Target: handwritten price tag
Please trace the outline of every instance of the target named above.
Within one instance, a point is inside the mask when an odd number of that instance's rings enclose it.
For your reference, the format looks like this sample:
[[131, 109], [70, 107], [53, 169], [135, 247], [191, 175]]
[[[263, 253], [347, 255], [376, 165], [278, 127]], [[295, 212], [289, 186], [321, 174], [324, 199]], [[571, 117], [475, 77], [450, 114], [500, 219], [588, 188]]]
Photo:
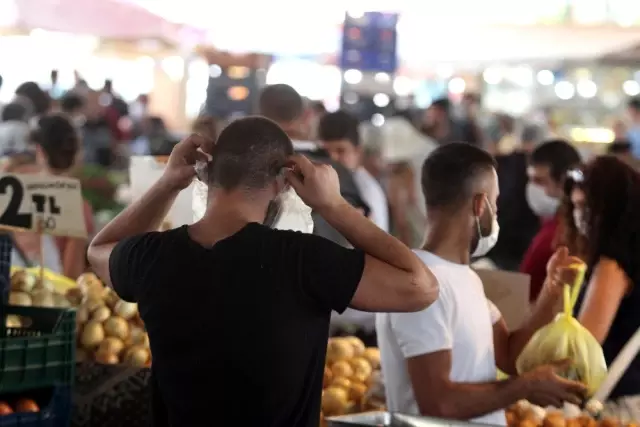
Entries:
[[59, 236], [86, 237], [87, 235], [83, 213], [81, 187], [78, 180], [70, 178], [36, 175], [0, 174], [0, 227], [27, 230]]

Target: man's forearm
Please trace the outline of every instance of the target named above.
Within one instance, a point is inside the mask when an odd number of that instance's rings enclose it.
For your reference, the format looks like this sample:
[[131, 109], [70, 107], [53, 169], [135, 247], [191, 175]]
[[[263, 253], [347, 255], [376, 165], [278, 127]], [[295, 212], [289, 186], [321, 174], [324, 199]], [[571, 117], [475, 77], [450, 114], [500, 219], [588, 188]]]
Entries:
[[346, 238], [353, 246], [363, 250], [370, 255], [399, 269], [410, 272], [414, 272], [424, 267], [408, 247], [394, 237], [382, 230], [345, 201], [336, 207], [319, 212], [327, 222]]
[[447, 387], [438, 391], [437, 401], [429, 402], [418, 402], [419, 407], [422, 415], [461, 420], [467, 420], [485, 415], [495, 411], [500, 410], [521, 399], [527, 399], [527, 390], [525, 382], [519, 376], [508, 380], [483, 383], [452, 383]]
[[147, 232], [158, 230], [161, 224], [180, 191], [168, 185], [161, 179], [154, 184], [142, 197], [130, 205], [105, 226], [96, 236], [91, 243], [92, 246], [97, 246], [116, 243], [128, 237]]
[[520, 328], [512, 332], [509, 337], [509, 360], [515, 365], [515, 361], [535, 332], [552, 321], [557, 313], [558, 302], [562, 296], [558, 293], [552, 290], [545, 280], [542, 291], [534, 307], [530, 316], [528, 317]]

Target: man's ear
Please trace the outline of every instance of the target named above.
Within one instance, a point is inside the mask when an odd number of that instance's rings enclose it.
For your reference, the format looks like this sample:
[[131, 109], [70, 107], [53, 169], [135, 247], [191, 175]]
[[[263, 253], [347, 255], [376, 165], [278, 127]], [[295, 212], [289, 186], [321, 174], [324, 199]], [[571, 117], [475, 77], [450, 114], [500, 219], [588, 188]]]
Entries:
[[473, 196], [472, 203], [472, 210], [474, 215], [480, 218], [483, 216], [484, 212], [487, 208], [486, 203], [487, 203], [485, 193], [481, 193]]

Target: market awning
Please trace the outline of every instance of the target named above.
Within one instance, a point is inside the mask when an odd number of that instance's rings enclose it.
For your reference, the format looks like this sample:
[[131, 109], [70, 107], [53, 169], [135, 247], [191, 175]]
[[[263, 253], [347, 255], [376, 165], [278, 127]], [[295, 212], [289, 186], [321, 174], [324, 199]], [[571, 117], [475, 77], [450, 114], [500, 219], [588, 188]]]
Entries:
[[169, 22], [137, 5], [121, 0], [99, 0], [94, 1], [72, 0], [7, 0], [0, 8], [0, 27], [15, 32], [26, 32], [36, 29], [67, 33], [89, 35], [103, 39], [132, 41], [143, 40], [154, 40], [173, 46], [180, 44], [184, 36], [183, 26]]

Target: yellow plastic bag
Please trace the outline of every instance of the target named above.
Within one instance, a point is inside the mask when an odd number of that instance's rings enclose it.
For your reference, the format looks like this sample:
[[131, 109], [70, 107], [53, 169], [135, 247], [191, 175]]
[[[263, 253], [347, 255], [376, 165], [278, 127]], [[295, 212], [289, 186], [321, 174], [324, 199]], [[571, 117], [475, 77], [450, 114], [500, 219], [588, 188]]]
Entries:
[[572, 363], [566, 372], [560, 373], [563, 377], [584, 383], [587, 387], [589, 396], [596, 392], [606, 377], [607, 373], [607, 366], [601, 346], [588, 330], [581, 325], [572, 315], [572, 311], [577, 299], [584, 276], [585, 264], [575, 264], [569, 267], [579, 270], [576, 281], [573, 285], [565, 284], [563, 297], [564, 307], [563, 312], [557, 315], [554, 321], [537, 331], [529, 341], [516, 361], [516, 367], [519, 374], [529, 371], [539, 366], [566, 359], [570, 359]]

